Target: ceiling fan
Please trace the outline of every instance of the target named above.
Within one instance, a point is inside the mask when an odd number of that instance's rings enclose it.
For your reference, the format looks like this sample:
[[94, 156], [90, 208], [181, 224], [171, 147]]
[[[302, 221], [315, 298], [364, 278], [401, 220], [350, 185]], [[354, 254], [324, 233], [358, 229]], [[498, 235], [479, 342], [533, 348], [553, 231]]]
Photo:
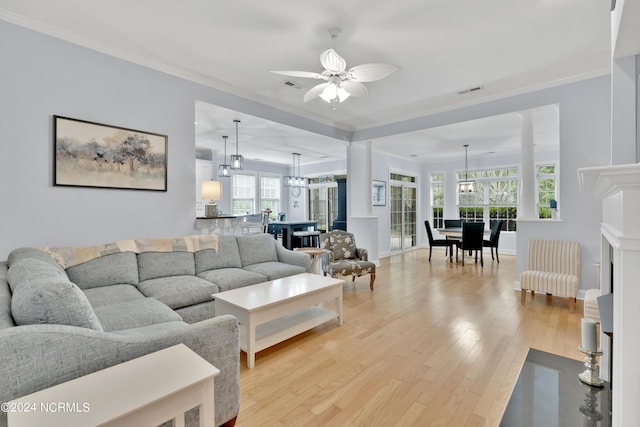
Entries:
[[[304, 96], [304, 103], [318, 97], [331, 104], [335, 110], [337, 104], [345, 101], [350, 96], [364, 97], [368, 96], [368, 89], [362, 82], [371, 82], [383, 79], [399, 69], [396, 65], [377, 63], [370, 63], [355, 66], [347, 70], [345, 60], [333, 49], [328, 49], [320, 54], [320, 62], [324, 69], [321, 73], [302, 71], [271, 71], [274, 73], [294, 77], [321, 79], [326, 81], [311, 88]], [[335, 45], [335, 40], [341, 32], [338, 27], [331, 27], [328, 32]]]

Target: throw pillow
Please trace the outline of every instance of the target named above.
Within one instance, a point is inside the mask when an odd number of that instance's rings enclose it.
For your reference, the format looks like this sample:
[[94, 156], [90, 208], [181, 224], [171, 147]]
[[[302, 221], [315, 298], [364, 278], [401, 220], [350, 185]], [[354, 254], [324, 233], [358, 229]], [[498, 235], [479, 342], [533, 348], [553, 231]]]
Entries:
[[331, 249], [334, 253], [334, 259], [338, 260], [341, 259], [352, 259], [356, 258], [356, 248], [353, 237], [351, 234], [346, 233], [342, 234], [342, 233], [331, 237], [332, 244]]
[[77, 286], [60, 275], [52, 274], [46, 275], [43, 271], [38, 269], [42, 261], [31, 260], [31, 266], [36, 268], [30, 271], [23, 265], [13, 264], [11, 268], [18, 267], [11, 275], [19, 275], [21, 279], [14, 282], [11, 303], [11, 313], [16, 325], [45, 324], [58, 324], [82, 327], [102, 331], [102, 327], [86, 296]]

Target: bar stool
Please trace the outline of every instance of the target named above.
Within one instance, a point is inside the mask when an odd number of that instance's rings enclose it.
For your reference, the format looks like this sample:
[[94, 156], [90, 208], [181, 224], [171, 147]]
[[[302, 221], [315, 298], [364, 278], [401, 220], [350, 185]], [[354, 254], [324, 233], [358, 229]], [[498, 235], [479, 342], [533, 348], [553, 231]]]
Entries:
[[[295, 249], [295, 247], [313, 247], [318, 248], [320, 247], [319, 242], [320, 231], [310, 230], [306, 230], [304, 231], [294, 231], [292, 235], [293, 239], [292, 245]], [[297, 245], [299, 239], [300, 245]]]

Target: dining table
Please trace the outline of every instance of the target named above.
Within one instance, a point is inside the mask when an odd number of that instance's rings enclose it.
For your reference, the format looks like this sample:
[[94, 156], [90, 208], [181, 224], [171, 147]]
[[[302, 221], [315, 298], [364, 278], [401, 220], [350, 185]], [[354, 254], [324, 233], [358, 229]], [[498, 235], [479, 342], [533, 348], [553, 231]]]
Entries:
[[298, 231], [317, 230], [317, 221], [313, 220], [309, 220], [307, 221], [274, 221], [268, 223], [268, 233], [273, 234], [275, 239], [280, 233], [282, 236], [282, 242], [284, 247], [288, 249], [293, 249], [292, 240], [293, 232]]
[[[446, 228], [441, 228], [437, 229], [438, 233], [444, 236], [451, 238], [461, 239], [462, 237], [462, 227], [448, 227]], [[490, 229], [484, 229], [484, 235], [490, 235], [491, 231]]]

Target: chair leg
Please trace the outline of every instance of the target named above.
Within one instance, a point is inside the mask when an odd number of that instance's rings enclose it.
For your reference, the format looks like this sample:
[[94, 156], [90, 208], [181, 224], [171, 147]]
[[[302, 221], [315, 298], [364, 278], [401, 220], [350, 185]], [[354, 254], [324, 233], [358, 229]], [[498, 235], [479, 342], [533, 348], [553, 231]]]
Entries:
[[464, 266], [465, 262], [465, 250], [462, 250], [462, 266]]
[[492, 260], [494, 260], [494, 254], [493, 247], [491, 247], [491, 252]]
[[483, 267], [483, 251], [484, 250], [480, 249], [480, 259], [481, 267]]
[[370, 290], [373, 291], [374, 289], [374, 284], [376, 275], [373, 273], [371, 274], [370, 275]]
[[498, 248], [496, 245], [495, 252], [496, 259], [498, 263], [500, 262], [499, 259], [498, 252]]
[[429, 249], [430, 249], [429, 252], [429, 263], [431, 260], [432, 250], [432, 246], [430, 246]]

